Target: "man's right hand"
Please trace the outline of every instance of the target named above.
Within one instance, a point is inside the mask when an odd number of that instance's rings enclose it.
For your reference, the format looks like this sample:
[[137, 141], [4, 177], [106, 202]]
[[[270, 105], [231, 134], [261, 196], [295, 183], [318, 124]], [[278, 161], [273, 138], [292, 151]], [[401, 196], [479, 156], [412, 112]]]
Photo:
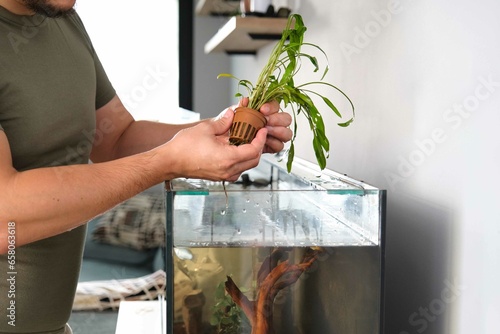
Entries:
[[234, 115], [234, 111], [228, 108], [222, 117], [203, 122], [193, 127], [182, 130], [170, 141], [159, 148], [169, 155], [164, 157], [173, 165], [165, 167], [175, 174], [166, 179], [180, 177], [197, 178], [220, 181], [236, 181], [243, 172], [258, 165], [266, 140], [267, 129], [261, 129], [250, 144], [235, 146], [229, 144], [228, 132], [231, 126]]

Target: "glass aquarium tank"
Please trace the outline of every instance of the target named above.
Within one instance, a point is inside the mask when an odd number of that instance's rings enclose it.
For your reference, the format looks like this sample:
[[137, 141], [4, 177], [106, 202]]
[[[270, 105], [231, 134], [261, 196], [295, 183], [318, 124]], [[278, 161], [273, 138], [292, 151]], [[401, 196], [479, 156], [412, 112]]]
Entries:
[[237, 182], [227, 183], [188, 179], [176, 179], [165, 183], [167, 223], [166, 258], [167, 288], [167, 320], [165, 326], [167, 333], [206, 334], [302, 334], [347, 333], [366, 334], [383, 333], [384, 233], [386, 191], [330, 170], [321, 170], [315, 165], [296, 158], [289, 174], [284, 163], [274, 156], [268, 156], [255, 168], [244, 173]]

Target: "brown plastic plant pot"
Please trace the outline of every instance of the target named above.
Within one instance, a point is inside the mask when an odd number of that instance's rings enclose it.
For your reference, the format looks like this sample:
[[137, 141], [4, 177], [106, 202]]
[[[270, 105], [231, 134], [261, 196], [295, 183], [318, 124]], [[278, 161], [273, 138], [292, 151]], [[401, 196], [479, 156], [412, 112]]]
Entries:
[[245, 107], [236, 108], [232, 126], [231, 127], [229, 140], [230, 144], [237, 146], [244, 144], [250, 143], [254, 139], [256, 134], [258, 130], [262, 128], [266, 125], [267, 121], [263, 114], [255, 110]]

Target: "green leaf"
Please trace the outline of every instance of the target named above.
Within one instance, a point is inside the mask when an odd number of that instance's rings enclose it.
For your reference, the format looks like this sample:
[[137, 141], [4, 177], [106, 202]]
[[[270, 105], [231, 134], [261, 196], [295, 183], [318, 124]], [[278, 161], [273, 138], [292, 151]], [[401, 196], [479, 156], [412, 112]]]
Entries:
[[228, 73], [222, 73], [218, 75], [217, 78], [218, 79], [222, 77], [227, 77], [235, 79], [239, 81], [240, 80], [233, 75]]
[[292, 142], [288, 151], [287, 167], [288, 174], [289, 172], [290, 174], [292, 167], [292, 165], [295, 153], [294, 146], [294, 145]]
[[316, 57], [306, 54], [301, 54], [301, 56], [308, 58], [314, 67], [314, 68], [313, 72], [317, 72], [319, 69], [319, 64]]
[[336, 107], [327, 97], [321, 96], [323, 100], [331, 110], [333, 110], [335, 114], [339, 117], [342, 117], [341, 114]]
[[318, 141], [326, 152], [328, 152], [330, 148], [330, 146], [329, 141], [324, 131], [316, 131], [315, 133], [315, 137], [316, 137]]
[[321, 78], [321, 80], [324, 80], [324, 78], [328, 72], [329, 70], [329, 66], [327, 65], [326, 64], [325, 69]]
[[223, 299], [225, 296], [225, 284], [226, 283], [222, 282], [218, 284], [215, 291], [215, 298], [218, 299]]
[[342, 123], [338, 123], [338, 125], [342, 127], [346, 127], [350, 125], [354, 120], [354, 118], [352, 118], [346, 122]]
[[217, 314], [212, 314], [212, 316], [210, 318], [210, 324], [213, 326], [215, 326], [219, 324], [220, 323], [220, 319], [215, 315]]
[[326, 160], [325, 155], [322, 148], [321, 144], [317, 138], [313, 138], [313, 146], [316, 158], [317, 158], [317, 161], [320, 168], [322, 171], [326, 166]]

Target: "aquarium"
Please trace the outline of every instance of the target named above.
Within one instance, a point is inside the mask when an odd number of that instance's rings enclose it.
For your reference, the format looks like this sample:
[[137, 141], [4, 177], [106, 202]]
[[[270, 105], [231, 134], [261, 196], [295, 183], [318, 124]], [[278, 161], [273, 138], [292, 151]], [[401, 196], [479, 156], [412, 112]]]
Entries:
[[296, 158], [289, 174], [283, 161], [274, 156], [268, 156], [255, 168], [244, 173], [236, 183], [226, 183], [187, 179], [176, 179], [166, 183], [167, 240], [166, 246], [167, 298], [167, 333], [203, 334], [208, 333], [257, 334], [382, 333], [383, 320], [383, 296], [385, 191], [330, 170], [321, 170], [315, 165]]

